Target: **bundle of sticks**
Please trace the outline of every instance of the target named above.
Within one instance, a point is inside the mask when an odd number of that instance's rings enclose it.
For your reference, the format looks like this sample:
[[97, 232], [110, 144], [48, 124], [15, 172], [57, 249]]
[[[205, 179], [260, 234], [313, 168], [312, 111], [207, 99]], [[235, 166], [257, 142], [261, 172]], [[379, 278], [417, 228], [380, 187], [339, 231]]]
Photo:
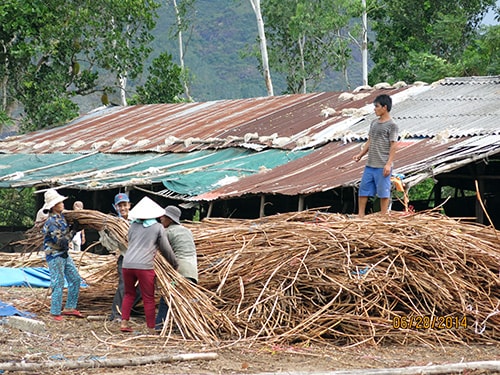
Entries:
[[238, 328], [232, 321], [218, 306], [225, 303], [216, 294], [200, 286], [193, 284], [177, 272], [171, 266], [162, 256], [155, 258], [155, 270], [160, 291], [169, 308], [160, 336], [170, 337], [170, 333], [174, 330], [178, 331], [184, 339], [196, 340], [210, 343], [219, 342], [222, 338], [232, 339], [241, 337]]
[[117, 249], [126, 250], [127, 246], [127, 236], [129, 225], [127, 221], [119, 217], [102, 213], [100, 211], [85, 209], [79, 210], [65, 210], [63, 214], [70, 224], [78, 221], [78, 225], [84, 229], [94, 229], [98, 231], [100, 235], [100, 240], [102, 244], [110, 250], [113, 251]]
[[[96, 210], [83, 209], [81, 210], [64, 210], [63, 213], [69, 224], [73, 225], [76, 221], [81, 229], [94, 229], [98, 231], [100, 235], [100, 240], [104, 246], [113, 251], [117, 249], [125, 250], [127, 246], [127, 242], [128, 222], [118, 217], [106, 214]], [[15, 242], [15, 244], [22, 246], [24, 253], [38, 252], [43, 247], [43, 236], [41, 230], [42, 226], [37, 224], [25, 232], [25, 239]]]

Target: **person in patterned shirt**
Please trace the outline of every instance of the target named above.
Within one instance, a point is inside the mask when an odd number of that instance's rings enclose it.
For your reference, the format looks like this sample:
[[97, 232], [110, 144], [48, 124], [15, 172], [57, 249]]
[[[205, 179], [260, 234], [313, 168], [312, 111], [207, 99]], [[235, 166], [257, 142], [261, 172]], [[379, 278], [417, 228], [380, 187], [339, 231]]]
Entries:
[[[71, 228], [66, 220], [63, 213], [64, 207], [63, 201], [68, 198], [61, 195], [54, 189], [50, 189], [45, 192], [43, 211], [49, 214], [42, 228], [43, 238], [43, 248], [50, 273], [50, 281], [52, 290], [50, 312], [55, 321], [63, 321], [65, 315], [69, 316], [84, 317], [76, 308], [78, 301], [81, 282], [81, 278], [75, 265], [72, 259], [69, 255], [69, 245], [75, 233], [79, 230], [76, 221]], [[66, 278], [68, 285], [68, 290], [66, 302], [64, 310], [62, 309], [63, 293]]]

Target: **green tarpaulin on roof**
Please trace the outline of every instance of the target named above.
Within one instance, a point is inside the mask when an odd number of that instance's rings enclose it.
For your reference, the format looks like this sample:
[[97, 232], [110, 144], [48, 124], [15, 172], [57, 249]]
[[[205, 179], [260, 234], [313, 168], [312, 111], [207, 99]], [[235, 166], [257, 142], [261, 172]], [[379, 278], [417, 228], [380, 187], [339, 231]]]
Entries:
[[312, 151], [288, 151], [272, 149], [259, 152], [237, 148], [227, 148], [229, 149], [196, 151], [188, 153], [177, 153], [161, 154], [155, 153], [133, 154], [106, 154], [102, 153], [84, 154], [0, 154], [0, 188], [32, 187], [46, 185], [87, 190], [100, 190], [133, 185], [145, 185], [153, 183], [163, 183], [167, 189], [179, 194], [196, 195], [210, 191], [236, 179], [257, 173], [263, 169], [270, 169], [306, 155]]

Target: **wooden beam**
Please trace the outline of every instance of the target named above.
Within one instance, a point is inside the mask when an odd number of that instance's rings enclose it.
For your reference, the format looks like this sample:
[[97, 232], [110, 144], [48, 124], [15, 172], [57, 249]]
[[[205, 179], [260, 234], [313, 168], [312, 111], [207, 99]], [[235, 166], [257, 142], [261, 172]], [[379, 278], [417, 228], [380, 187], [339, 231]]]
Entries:
[[298, 208], [297, 208], [299, 212], [303, 211], [304, 210], [304, 206], [305, 198], [303, 195], [299, 195], [298, 198]]
[[[307, 374], [316, 375], [419, 375], [424, 374], [428, 375], [433, 374], [449, 374], [464, 373], [475, 370], [484, 371], [500, 371], [500, 361], [483, 361], [479, 362], [457, 363], [449, 364], [416, 366], [401, 368], [360, 369], [354, 370], [325, 371], [305, 372], [296, 371], [292, 372], [286, 372], [287, 375], [303, 375]], [[272, 373], [261, 373], [258, 375], [266, 375], [277, 374], [274, 372]]]

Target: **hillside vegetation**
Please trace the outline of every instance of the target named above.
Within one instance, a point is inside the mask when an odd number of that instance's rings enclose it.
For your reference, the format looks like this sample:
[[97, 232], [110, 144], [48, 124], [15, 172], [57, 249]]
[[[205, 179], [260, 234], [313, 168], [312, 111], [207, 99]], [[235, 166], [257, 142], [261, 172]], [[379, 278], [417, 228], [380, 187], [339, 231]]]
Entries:
[[[258, 60], [252, 56], [244, 56], [250, 49], [256, 47], [256, 39], [258, 35], [255, 16], [248, 0], [198, 0], [196, 13], [191, 36], [185, 54], [185, 64], [193, 76], [191, 86], [191, 92], [194, 100], [201, 101], [244, 98], [266, 96], [266, 91], [264, 81], [258, 69]], [[172, 31], [175, 20], [174, 7], [163, 5], [159, 10], [159, 20], [153, 33], [155, 37], [153, 44], [154, 50], [151, 59], [155, 57], [160, 53], [166, 51], [173, 55], [175, 63], [179, 63], [178, 41]], [[345, 89], [341, 80], [336, 80], [334, 75], [330, 75], [320, 87], [318, 91], [332, 91]], [[281, 94], [285, 88], [284, 78], [273, 72], [271, 66], [271, 73], [276, 95]], [[353, 62], [353, 68], [359, 72], [353, 72], [351, 80], [355, 86], [361, 84], [361, 72], [360, 63]], [[189, 36], [186, 32], [183, 36], [186, 41]]]

